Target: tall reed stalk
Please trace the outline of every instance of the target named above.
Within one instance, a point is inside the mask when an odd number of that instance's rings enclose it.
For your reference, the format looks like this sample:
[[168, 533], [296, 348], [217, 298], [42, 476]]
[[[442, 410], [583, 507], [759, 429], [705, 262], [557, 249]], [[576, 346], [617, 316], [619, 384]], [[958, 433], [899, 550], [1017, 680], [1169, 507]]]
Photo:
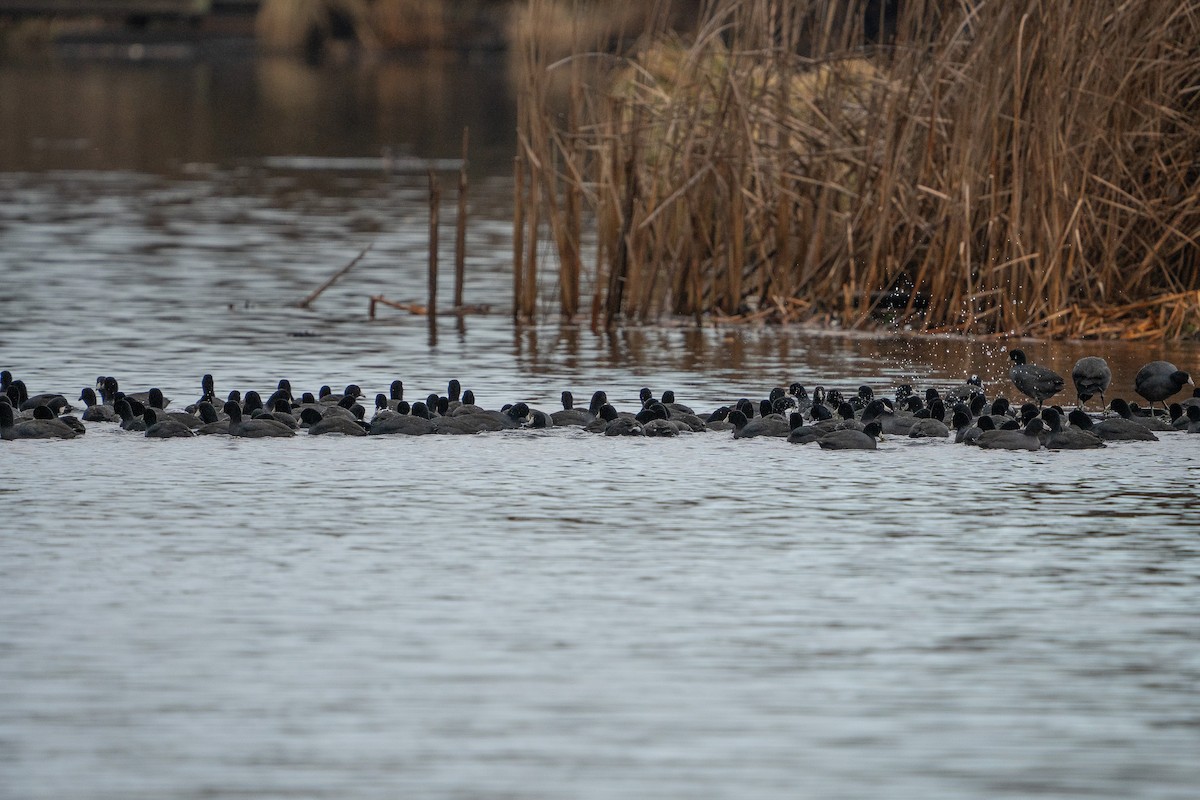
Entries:
[[[530, 0], [531, 36], [522, 51], [520, 146], [534, 200], [526, 235], [537, 239], [536, 220], [544, 219], [558, 257], [559, 306], [565, 316], [576, 316], [580, 293], [591, 293], [594, 324], [679, 315], [722, 319], [821, 320], [859, 328], [887, 323], [931, 330], [1046, 336], [1191, 336], [1200, 323], [1200, 0], [1094, 0], [1083, 4], [1048, 0], [903, 0], [881, 43], [868, 35], [883, 4], [866, 0], [709, 0], [693, 31], [679, 36], [659, 24], [619, 59], [599, 57], [593, 43], [579, 41], [577, 55], [551, 64], [538, 48], [537, 20], [547, 0]], [[596, 241], [593, 259], [582, 252], [581, 207]], [[522, 310], [533, 313], [526, 282]]]

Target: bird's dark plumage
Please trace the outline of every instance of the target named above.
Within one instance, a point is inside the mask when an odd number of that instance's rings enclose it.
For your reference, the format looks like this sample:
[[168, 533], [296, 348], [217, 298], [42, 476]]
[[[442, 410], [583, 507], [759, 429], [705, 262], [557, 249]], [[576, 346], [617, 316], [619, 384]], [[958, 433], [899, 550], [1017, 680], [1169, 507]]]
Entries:
[[1062, 376], [1047, 368], [1028, 363], [1024, 351], [1019, 349], [1015, 349], [1010, 352], [1010, 357], [1013, 362], [1009, 375], [1012, 382], [1023, 394], [1034, 399], [1040, 407], [1045, 400], [1057, 394], [1063, 389], [1065, 382]]
[[1112, 374], [1110, 369], [1104, 359], [1096, 356], [1088, 356], [1078, 360], [1072, 370], [1072, 380], [1075, 386], [1080, 407], [1084, 406], [1089, 399], [1094, 396], [1099, 396], [1102, 405], [1105, 401], [1104, 396], [1111, 382]]

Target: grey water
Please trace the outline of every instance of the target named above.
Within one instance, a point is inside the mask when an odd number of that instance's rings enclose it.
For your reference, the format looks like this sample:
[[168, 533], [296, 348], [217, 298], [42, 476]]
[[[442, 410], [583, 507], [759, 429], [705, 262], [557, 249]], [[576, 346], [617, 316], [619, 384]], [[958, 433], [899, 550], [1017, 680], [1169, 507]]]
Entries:
[[[632, 441], [557, 429], [457, 437], [150, 440], [97, 423], [75, 442], [0, 442], [0, 798], [862, 798], [1193, 798], [1200, 783], [1200, 497], [1200, 436], [1164, 433], [1158, 443], [1117, 443], [1101, 451], [1010, 453], [888, 438], [875, 453], [840, 453], [718, 434]], [[990, 393], [1008, 394], [1006, 342], [781, 328], [627, 327], [608, 334], [554, 321], [514, 328], [509, 318], [512, 100], [503, 64], [405, 63], [325, 67], [250, 60], [175, 64], [0, 64], [0, 363], [36, 391], [72, 393], [110, 373], [129, 391], [159, 386], [180, 406], [198, 397], [201, 374], [213, 373], [218, 391], [360, 384], [371, 396], [399, 377], [414, 400], [458, 377], [487, 407], [520, 400], [551, 410], [565, 388], [584, 398], [601, 387], [625, 410], [645, 385], [704, 410], [793, 382], [830, 387], [948, 386], [977, 373]], [[416, 174], [287, 170], [271, 159], [373, 158], [389, 150], [426, 160], [458, 158], [464, 124], [472, 142], [466, 302], [492, 307], [489, 314], [429, 319], [387, 307], [367, 318], [368, 297], [425, 302], [428, 178]], [[1081, 354], [1105, 355], [1115, 373], [1113, 394], [1131, 398], [1135, 369], [1160, 357], [1198, 374], [1200, 349], [1190, 344], [1019, 342], [1034, 360], [1065, 373]], [[369, 246], [361, 262], [305, 311], [294, 304]], [[443, 200], [443, 265], [453, 249], [453, 200]], [[440, 294], [449, 304], [451, 271], [443, 267]]]

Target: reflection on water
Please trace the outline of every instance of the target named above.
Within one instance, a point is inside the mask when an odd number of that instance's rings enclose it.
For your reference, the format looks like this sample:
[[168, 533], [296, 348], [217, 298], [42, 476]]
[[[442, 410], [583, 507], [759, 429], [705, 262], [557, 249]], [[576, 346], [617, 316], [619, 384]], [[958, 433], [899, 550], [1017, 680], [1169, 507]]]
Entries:
[[[79, 442], [2, 442], [0, 563], [0, 795], [25, 798], [392, 797], [1190, 797], [1200, 781], [1195, 611], [1200, 603], [1200, 554], [1195, 516], [1200, 437], [1182, 434], [1090, 452], [1001, 453], [890, 440], [876, 453], [838, 453], [712, 434], [632, 443], [559, 430], [464, 437], [154, 442], [96, 425]], [[373, 394], [399, 376], [416, 398], [459, 378], [489, 407], [523, 398], [551, 409], [563, 388], [583, 397], [600, 387], [627, 409], [644, 385], [704, 409], [793, 381], [837, 387], [948, 384], [976, 372], [991, 392], [1006, 391], [1007, 353], [995, 342], [765, 328], [631, 328], [599, 333], [578, 325], [510, 325], [507, 152], [473, 179], [466, 301], [493, 304], [497, 313], [439, 322], [389, 309], [367, 320], [369, 295], [422, 302], [425, 290], [426, 187], [423, 176], [287, 172], [263, 166], [269, 155], [374, 156], [385, 143], [424, 157], [455, 157], [463, 122], [484, 155], [512, 134], [496, 70], [381, 65], [332, 71], [249, 63], [155, 67], [0, 67], [0, 362], [38, 390], [74, 391], [104, 373], [187, 400], [210, 371], [219, 390], [358, 383]], [[1084, 352], [1106, 355], [1124, 395], [1139, 364], [1162, 356], [1200, 373], [1194, 345], [1028, 343], [1035, 360], [1064, 372]], [[371, 253], [306, 311], [293, 305], [369, 244]], [[453, 209], [447, 203], [442, 253], [452, 253]]]
[[127, 169], [153, 173], [176, 170], [189, 163], [225, 165], [271, 155], [378, 156], [384, 147], [429, 158], [457, 158], [461, 152], [462, 126], [471, 127], [472, 162], [481, 173], [509, 173], [516, 119], [503, 60], [483, 65], [394, 61], [318, 69], [285, 58], [224, 61], [142, 64], [67, 62], [57, 65], [12, 63], [0, 65], [0, 171], [59, 169]]

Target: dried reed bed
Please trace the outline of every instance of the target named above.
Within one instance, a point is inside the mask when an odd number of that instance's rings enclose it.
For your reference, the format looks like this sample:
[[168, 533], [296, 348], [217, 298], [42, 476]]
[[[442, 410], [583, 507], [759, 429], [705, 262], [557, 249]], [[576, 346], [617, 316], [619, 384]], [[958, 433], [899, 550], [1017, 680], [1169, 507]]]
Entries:
[[[577, 56], [552, 63], [535, 32], [543, 0], [530, 0], [534, 31], [523, 48], [518, 169], [524, 173], [517, 217], [526, 246], [516, 265], [517, 316], [537, 313], [537, 237], [543, 220], [557, 254], [558, 305], [567, 318], [581, 314], [581, 293], [589, 296], [593, 325], [685, 315], [726, 319], [819, 320], [855, 327], [889, 324], [986, 334], [1088, 337], [1175, 337], [1196, 335], [1200, 320], [1200, 1], [1100, 0], [1083, 4], [1030, 0], [970, 3], [906, 0], [885, 44], [867, 41], [874, 2], [712, 0], [692, 34], [676, 39], [660, 24], [620, 61], [586, 54], [592, 43], [577, 38]], [[582, 237], [584, 208], [597, 243], [585, 253]]]

